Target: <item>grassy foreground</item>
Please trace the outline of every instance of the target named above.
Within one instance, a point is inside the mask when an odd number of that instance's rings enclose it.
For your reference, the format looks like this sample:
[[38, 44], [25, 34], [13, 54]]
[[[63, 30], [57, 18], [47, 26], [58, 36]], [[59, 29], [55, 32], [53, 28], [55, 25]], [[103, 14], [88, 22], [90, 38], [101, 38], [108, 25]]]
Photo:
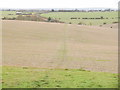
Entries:
[[3, 88], [56, 88], [54, 87], [59, 88], [117, 88], [118, 82], [117, 74], [108, 73], [100, 72], [93, 72], [87, 71], [80, 69], [45, 69], [35, 68], [21, 67], [3, 66], [3, 73], [2, 78]]

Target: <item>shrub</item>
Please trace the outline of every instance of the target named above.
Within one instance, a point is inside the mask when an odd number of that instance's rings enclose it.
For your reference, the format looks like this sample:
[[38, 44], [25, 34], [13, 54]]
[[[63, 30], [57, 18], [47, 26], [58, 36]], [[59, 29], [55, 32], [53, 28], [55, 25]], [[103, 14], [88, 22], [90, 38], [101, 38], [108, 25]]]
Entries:
[[108, 23], [104, 22], [103, 25], [104, 23], [104, 25]]
[[117, 22], [111, 22], [114, 24], [115, 23], [119, 23]]
[[81, 71], [87, 71], [85, 69], [81, 68], [77, 70]]
[[3, 16], [2, 20], [6, 20], [8, 18], [4, 17]]
[[102, 19], [104, 19], [102, 15], [101, 18]]
[[78, 25], [82, 25], [82, 22], [79, 22]]
[[66, 68], [65, 70], [70, 70]]
[[49, 17], [48, 20], [49, 23], [51, 21], [51, 17]]
[[17, 18], [13, 17], [12, 20], [15, 20]]

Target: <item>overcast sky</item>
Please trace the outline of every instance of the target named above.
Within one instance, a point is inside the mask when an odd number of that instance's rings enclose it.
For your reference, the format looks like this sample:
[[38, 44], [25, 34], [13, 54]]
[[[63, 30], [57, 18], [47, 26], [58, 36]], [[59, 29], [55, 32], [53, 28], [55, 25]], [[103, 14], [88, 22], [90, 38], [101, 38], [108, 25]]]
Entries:
[[0, 8], [116, 8], [117, 10], [118, 6], [118, 3], [120, 0], [0, 0]]

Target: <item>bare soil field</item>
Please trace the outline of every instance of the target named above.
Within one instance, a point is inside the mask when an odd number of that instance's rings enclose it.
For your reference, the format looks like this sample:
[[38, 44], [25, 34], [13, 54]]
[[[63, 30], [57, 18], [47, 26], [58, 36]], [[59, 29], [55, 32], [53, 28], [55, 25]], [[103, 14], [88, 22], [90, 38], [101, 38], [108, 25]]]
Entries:
[[101, 25], [103, 26], [101, 27], [108, 28], [118, 29], [118, 24], [105, 24], [107, 25]]
[[106, 26], [104, 27], [94, 26], [76, 25], [64, 24], [48, 23], [42, 22], [22, 21], [14, 21], [4, 20], [3, 22], [2, 20], [3, 30], [3, 65], [8, 66], [19, 66], [30, 67], [51, 68], [55, 68], [82, 69], [101, 72], [108, 72], [117, 73], [118, 69], [118, 32], [117, 25], [113, 25], [114, 29]]

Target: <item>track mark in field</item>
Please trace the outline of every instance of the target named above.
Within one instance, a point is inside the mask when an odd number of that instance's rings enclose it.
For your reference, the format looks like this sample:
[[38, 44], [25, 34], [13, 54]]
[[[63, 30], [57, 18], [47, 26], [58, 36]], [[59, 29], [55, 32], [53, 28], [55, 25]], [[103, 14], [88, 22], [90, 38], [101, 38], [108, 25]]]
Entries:
[[58, 57], [60, 61], [60, 64], [59, 62], [56, 68], [58, 68], [63, 64], [66, 59], [67, 61], [67, 25], [64, 26], [63, 35], [63, 41], [61, 46], [58, 52]]

